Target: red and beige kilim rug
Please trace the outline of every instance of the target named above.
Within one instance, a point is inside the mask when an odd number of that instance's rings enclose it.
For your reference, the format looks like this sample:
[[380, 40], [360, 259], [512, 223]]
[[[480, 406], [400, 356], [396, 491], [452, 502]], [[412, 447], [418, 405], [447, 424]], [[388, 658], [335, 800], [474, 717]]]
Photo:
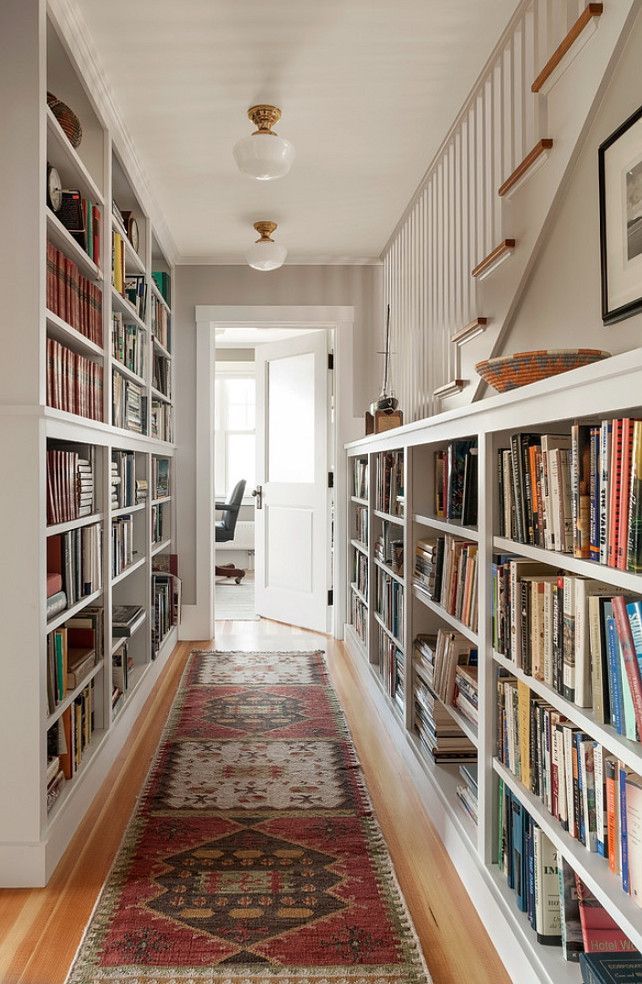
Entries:
[[144, 792], [69, 975], [69, 984], [273, 984], [425, 984], [430, 980], [375, 817], [345, 722], [328, 678], [322, 653], [253, 653], [199, 652], [192, 654]]

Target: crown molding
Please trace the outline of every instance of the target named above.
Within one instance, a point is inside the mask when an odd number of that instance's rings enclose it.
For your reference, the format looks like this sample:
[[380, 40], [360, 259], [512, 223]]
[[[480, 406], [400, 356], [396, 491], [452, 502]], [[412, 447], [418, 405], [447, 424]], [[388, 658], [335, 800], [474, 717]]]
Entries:
[[[337, 256], [321, 254], [317, 256], [301, 257], [294, 257], [286, 259], [284, 266], [383, 266], [383, 261], [381, 257], [369, 257]], [[239, 260], [238, 252], [234, 254], [210, 256], [192, 256], [178, 255], [176, 259], [176, 266], [231, 266], [246, 267], [247, 263]]]
[[176, 264], [178, 257], [178, 250], [163, 211], [152, 189], [147, 172], [137, 153], [134, 141], [126, 125], [90, 32], [76, 0], [47, 0], [48, 13], [54, 22], [71, 59], [75, 64], [99, 115], [112, 134], [112, 140], [142, 204], [152, 220], [155, 234], [168, 260]]

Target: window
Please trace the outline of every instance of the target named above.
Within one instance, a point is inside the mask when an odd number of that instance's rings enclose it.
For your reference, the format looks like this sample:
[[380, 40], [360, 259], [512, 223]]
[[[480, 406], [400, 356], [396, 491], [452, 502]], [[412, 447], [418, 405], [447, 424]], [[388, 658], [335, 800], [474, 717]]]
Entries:
[[246, 479], [246, 496], [256, 485], [255, 463], [255, 435], [256, 389], [253, 363], [219, 363], [216, 367], [215, 390], [215, 484], [217, 500], [225, 500], [239, 479]]

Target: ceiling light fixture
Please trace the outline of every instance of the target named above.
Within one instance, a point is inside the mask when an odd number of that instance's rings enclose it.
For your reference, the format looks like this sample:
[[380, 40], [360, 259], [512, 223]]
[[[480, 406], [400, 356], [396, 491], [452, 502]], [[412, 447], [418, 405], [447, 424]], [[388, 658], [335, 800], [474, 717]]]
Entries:
[[277, 229], [277, 224], [271, 221], [262, 221], [254, 222], [254, 229], [258, 232], [260, 237], [247, 251], [245, 255], [248, 265], [256, 270], [267, 271], [277, 269], [284, 264], [287, 254], [286, 249], [272, 240], [270, 235]]
[[272, 180], [285, 176], [289, 171], [295, 155], [294, 147], [287, 139], [280, 137], [270, 129], [281, 119], [281, 110], [274, 106], [262, 104], [249, 108], [247, 115], [257, 128], [251, 135], [241, 139], [235, 145], [233, 151], [237, 165], [242, 172], [255, 179], [265, 181]]

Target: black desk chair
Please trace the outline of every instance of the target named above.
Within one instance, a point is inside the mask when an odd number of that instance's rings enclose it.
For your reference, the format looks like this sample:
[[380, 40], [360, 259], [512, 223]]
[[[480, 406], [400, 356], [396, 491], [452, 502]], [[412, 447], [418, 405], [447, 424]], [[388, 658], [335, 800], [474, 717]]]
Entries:
[[[236, 525], [246, 486], [246, 480], [241, 480], [236, 485], [226, 503], [215, 502], [215, 509], [223, 511], [223, 517], [215, 522], [215, 543], [228, 542], [234, 539]], [[238, 585], [246, 574], [245, 570], [238, 568], [233, 564], [215, 565], [215, 575], [234, 579]]]

